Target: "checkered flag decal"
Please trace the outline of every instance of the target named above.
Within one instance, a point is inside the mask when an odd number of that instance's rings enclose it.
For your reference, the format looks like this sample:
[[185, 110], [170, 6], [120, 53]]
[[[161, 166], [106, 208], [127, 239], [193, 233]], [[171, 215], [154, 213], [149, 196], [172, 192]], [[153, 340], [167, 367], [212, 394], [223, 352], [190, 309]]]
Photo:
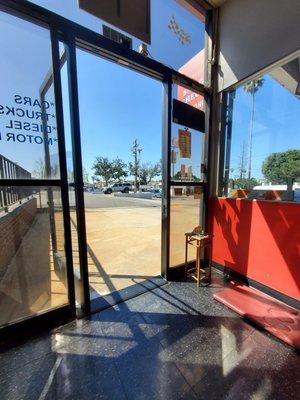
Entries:
[[191, 36], [186, 33], [179, 25], [176, 21], [174, 16], [173, 14], [168, 25], [168, 29], [174, 33], [177, 37], [179, 41], [180, 41], [182, 45], [187, 44], [191, 44]]

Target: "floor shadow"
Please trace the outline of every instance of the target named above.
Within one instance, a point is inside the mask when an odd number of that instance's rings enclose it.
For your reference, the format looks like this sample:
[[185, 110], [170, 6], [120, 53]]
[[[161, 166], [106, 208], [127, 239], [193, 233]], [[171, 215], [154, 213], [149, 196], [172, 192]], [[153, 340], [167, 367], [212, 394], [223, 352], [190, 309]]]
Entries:
[[[294, 397], [297, 383], [300, 379], [299, 358], [290, 348], [254, 330], [224, 307], [216, 305], [211, 296], [213, 290], [206, 288], [199, 291], [192, 285], [178, 283], [164, 286], [121, 305], [60, 328], [47, 337], [35, 343], [26, 344], [3, 359], [2, 367], [11, 366], [4, 380], [0, 378], [0, 394], [3, 399], [44, 399], [57, 398], [88, 399], [92, 398], [117, 399], [216, 399], [289, 399]], [[54, 335], [59, 335], [59, 347], [53, 347]], [[27, 359], [27, 369], [20, 366]], [[12, 369], [14, 361], [18, 362], [18, 368]], [[29, 363], [28, 353], [32, 359]]]

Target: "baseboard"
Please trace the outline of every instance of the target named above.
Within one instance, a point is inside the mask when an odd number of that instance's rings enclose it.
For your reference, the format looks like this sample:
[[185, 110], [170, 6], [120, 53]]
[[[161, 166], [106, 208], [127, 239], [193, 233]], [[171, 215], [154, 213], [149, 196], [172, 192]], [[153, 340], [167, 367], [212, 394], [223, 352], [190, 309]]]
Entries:
[[300, 310], [300, 301], [284, 294], [276, 290], [246, 276], [230, 268], [215, 262], [212, 262], [212, 266], [223, 273], [230, 278], [231, 278], [256, 289], [294, 308]]

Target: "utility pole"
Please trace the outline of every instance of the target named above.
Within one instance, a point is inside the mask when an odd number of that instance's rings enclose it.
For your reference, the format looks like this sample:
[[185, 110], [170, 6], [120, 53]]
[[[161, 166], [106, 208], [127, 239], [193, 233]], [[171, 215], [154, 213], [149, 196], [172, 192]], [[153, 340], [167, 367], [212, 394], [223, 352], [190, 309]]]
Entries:
[[239, 171], [239, 177], [240, 179], [244, 178], [244, 175], [246, 171], [246, 145], [245, 141], [243, 141], [242, 146], [242, 150], [240, 158], [240, 162], [238, 167]]
[[253, 133], [254, 121], [255, 99], [255, 95], [258, 90], [262, 87], [264, 82], [264, 78], [260, 77], [259, 78], [252, 80], [248, 82], [244, 85], [244, 89], [246, 93], [250, 93], [252, 97], [252, 104], [251, 117], [249, 133], [249, 150], [248, 171], [248, 180], [252, 179], [251, 178], [252, 168], [252, 151]]
[[141, 181], [140, 177], [141, 179], [140, 173], [141, 159], [141, 155], [140, 155], [142, 150], [140, 147], [138, 150], [139, 157], [138, 158], [138, 187], [140, 191], [140, 179]]
[[134, 167], [133, 169], [135, 181], [135, 192], [137, 192], [138, 183], [139, 169], [139, 160], [138, 155], [142, 150], [139, 146], [138, 141], [139, 140], [135, 139], [132, 147], [131, 150], [134, 157]]
[[252, 96], [252, 103], [251, 118], [251, 122], [249, 138], [249, 157], [248, 176], [249, 181], [251, 178], [252, 160], [252, 150], [253, 132], [254, 115], [255, 103], [255, 91], [253, 91]]

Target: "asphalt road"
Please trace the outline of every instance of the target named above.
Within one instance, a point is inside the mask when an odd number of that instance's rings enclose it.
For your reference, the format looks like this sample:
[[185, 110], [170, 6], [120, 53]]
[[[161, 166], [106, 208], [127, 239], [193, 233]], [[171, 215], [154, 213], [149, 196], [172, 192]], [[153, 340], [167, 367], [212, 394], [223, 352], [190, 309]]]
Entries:
[[[100, 193], [94, 193], [84, 192], [85, 208], [122, 208], [145, 207], [161, 207], [161, 199], [144, 199], [121, 197], [115, 197], [112, 193], [111, 195], [107, 195]], [[74, 192], [70, 193], [71, 201], [74, 201]]]

